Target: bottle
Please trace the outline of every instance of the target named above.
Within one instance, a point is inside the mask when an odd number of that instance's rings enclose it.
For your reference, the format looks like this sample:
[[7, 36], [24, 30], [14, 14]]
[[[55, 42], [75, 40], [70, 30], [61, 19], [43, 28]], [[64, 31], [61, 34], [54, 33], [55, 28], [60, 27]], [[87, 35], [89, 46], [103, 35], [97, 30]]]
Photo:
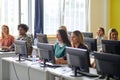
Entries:
[[37, 50], [33, 49], [32, 54], [32, 61], [35, 62], [36, 62], [36, 51]]
[[34, 40], [34, 46], [37, 46], [37, 43], [38, 41], [36, 37]]

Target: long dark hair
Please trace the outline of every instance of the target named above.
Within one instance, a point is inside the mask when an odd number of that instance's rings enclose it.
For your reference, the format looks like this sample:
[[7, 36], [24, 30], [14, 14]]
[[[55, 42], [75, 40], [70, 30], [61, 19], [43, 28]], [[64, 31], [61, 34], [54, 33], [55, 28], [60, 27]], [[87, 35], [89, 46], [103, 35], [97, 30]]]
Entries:
[[66, 34], [65, 30], [59, 29], [58, 32], [60, 33], [63, 43], [67, 45], [67, 46], [71, 46], [71, 44], [68, 37], [67, 32]]

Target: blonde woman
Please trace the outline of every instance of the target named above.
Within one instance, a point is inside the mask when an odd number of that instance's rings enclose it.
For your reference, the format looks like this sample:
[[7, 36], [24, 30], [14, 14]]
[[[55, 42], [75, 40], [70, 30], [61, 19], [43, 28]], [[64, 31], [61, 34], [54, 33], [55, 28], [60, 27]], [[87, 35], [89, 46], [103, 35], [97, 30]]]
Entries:
[[66, 26], [63, 25], [58, 28], [61, 29], [65, 31], [66, 33], [67, 31], [67, 30]]
[[74, 30], [71, 34], [71, 41], [72, 47], [77, 48], [87, 49], [87, 47], [84, 43], [83, 36], [81, 32], [77, 30], [75, 32]]
[[7, 25], [3, 25], [2, 28], [2, 33], [0, 41], [0, 45], [2, 45], [0, 47], [3, 49], [7, 49], [12, 45], [14, 41], [14, 37], [13, 36], [9, 34], [9, 27]]
[[105, 31], [103, 27], [99, 27], [97, 30], [97, 34], [96, 38], [97, 40], [97, 44], [100, 45], [101, 43], [101, 42], [102, 39], [106, 39], [105, 35]]
[[108, 35], [108, 40], [118, 40], [118, 32], [115, 28], [111, 28], [110, 30], [109, 28]]

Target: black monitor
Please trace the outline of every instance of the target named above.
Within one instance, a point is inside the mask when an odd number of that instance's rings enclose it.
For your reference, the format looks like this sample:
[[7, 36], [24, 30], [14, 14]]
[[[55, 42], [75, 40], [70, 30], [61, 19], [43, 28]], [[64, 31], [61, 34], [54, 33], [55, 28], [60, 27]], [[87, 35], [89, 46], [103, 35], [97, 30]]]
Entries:
[[54, 48], [52, 44], [44, 43], [39, 43], [38, 41], [37, 46], [39, 48], [40, 54], [40, 60], [41, 58], [44, 62], [44, 66], [46, 66], [46, 62], [50, 62], [54, 64], [55, 64], [54, 50]]
[[103, 52], [114, 54], [119, 54], [120, 56], [120, 41], [110, 40], [102, 40], [102, 48]]
[[87, 50], [86, 49], [74, 48], [70, 47], [66, 47], [67, 59], [68, 64], [70, 67], [71, 65], [74, 70], [74, 76], [77, 76], [79, 70], [79, 72], [87, 72], [88, 74], [89, 70], [90, 61], [89, 58], [89, 54]]
[[84, 38], [84, 41], [85, 43], [88, 47], [89, 51], [97, 51], [97, 39], [89, 38]]
[[18, 54], [19, 54], [19, 62], [20, 60], [21, 55], [23, 57], [28, 57], [27, 42], [26, 41], [20, 40], [15, 40], [14, 45], [15, 43], [15, 53]]
[[38, 42], [44, 43], [48, 43], [47, 35], [46, 34], [36, 33], [37, 38]]
[[102, 53], [98, 52], [94, 52], [94, 55], [96, 63], [96, 67], [98, 74], [99, 74], [105, 77], [106, 75], [107, 77], [107, 79], [105, 80], [109, 80], [109, 77], [118, 78], [114, 80], [120, 80], [120, 56], [115, 54], [112, 54], [101, 52]]
[[82, 32], [83, 36], [87, 38], [93, 38], [93, 33], [91, 32]]

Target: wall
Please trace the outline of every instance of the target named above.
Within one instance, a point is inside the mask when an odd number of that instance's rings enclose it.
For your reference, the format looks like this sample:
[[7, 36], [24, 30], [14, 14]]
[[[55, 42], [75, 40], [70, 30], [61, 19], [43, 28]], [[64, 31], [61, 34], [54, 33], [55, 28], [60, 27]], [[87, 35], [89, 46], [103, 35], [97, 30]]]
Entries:
[[105, 28], [106, 34], [107, 36], [107, 32], [109, 28], [110, 24], [110, 8], [109, 10], [110, 6], [110, 0], [90, 0], [90, 20], [88, 21], [90, 21], [89, 25], [90, 29], [91, 30], [89, 31], [94, 33], [94, 37], [95, 37], [97, 28], [101, 26]]
[[111, 12], [110, 17], [110, 27], [114, 27], [118, 30], [119, 36], [120, 39], [120, 0], [111, 0], [111, 1], [110, 5], [111, 3], [110, 10], [110, 14]]

